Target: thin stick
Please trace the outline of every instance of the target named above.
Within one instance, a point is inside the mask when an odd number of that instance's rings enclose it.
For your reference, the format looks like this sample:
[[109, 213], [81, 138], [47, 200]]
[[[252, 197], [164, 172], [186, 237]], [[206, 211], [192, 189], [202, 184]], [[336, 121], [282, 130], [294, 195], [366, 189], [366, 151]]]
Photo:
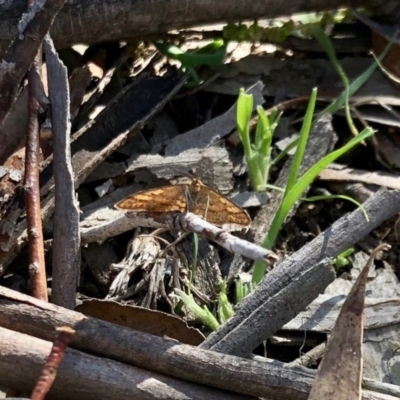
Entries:
[[210, 240], [213, 241], [231, 252], [240, 254], [250, 259], [274, 263], [278, 258], [276, 254], [271, 251], [260, 246], [232, 235], [227, 231], [216, 226], [191, 213], [168, 213], [164, 214], [158, 213], [134, 212], [127, 211], [125, 212], [104, 208], [82, 220], [81, 225], [81, 235], [83, 243], [89, 243], [102, 240], [119, 234], [138, 227], [166, 228], [167, 230], [175, 229], [187, 232], [193, 232]]
[[43, 367], [42, 372], [31, 395], [31, 400], [43, 400], [50, 389], [56, 377], [58, 369], [65, 355], [66, 350], [73, 337], [75, 332], [71, 327], [66, 326], [58, 329], [59, 333], [53, 344], [53, 346], [49, 355], [47, 361]]
[[25, 196], [27, 215], [27, 222], [29, 246], [29, 271], [31, 278], [31, 291], [33, 296], [44, 301], [48, 301], [47, 291], [43, 239], [42, 224], [40, 204], [39, 181], [39, 129], [38, 116], [40, 107], [38, 97], [40, 81], [40, 56], [41, 52], [39, 52], [34, 61], [29, 71], [28, 76], [29, 83], [28, 90], [28, 104], [29, 110], [27, 140], [26, 145], [25, 192]]

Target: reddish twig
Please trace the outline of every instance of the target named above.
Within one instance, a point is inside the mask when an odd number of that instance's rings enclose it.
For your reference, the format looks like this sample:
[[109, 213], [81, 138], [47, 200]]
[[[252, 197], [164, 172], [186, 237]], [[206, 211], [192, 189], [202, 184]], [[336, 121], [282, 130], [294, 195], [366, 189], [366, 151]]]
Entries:
[[39, 127], [38, 116], [40, 108], [38, 97], [39, 88], [41, 84], [40, 77], [40, 63], [41, 51], [36, 57], [28, 73], [28, 103], [29, 111], [26, 147], [25, 188], [26, 193], [25, 196], [27, 215], [27, 223], [29, 243], [29, 271], [31, 278], [31, 291], [33, 296], [44, 301], [48, 301], [43, 241], [42, 222], [40, 204], [39, 175]]
[[51, 387], [56, 377], [58, 368], [63, 360], [66, 350], [73, 337], [76, 332], [71, 328], [66, 326], [58, 329], [59, 333], [53, 344], [52, 349], [48, 357], [47, 361], [43, 367], [42, 372], [31, 395], [31, 400], [43, 400]]

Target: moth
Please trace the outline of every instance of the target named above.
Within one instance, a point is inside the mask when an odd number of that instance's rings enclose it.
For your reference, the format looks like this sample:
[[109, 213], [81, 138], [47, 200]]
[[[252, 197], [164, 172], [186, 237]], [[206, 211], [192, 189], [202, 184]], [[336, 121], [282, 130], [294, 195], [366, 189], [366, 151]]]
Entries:
[[190, 184], [182, 184], [170, 185], [138, 192], [124, 199], [115, 205], [119, 209], [133, 211], [141, 211], [157, 213], [184, 212], [190, 212], [201, 217], [212, 224], [221, 226], [226, 225], [235, 225], [246, 226], [250, 224], [251, 220], [247, 212], [227, 198], [223, 196], [204, 184], [199, 179], [193, 179]]

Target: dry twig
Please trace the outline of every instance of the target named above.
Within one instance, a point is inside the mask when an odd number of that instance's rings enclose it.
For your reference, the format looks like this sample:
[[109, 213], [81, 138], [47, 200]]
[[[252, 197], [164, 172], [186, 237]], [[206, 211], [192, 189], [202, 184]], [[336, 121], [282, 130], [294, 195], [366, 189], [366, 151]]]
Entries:
[[43, 400], [50, 389], [57, 375], [57, 371], [65, 355], [67, 348], [75, 333], [75, 331], [69, 327], [60, 327], [58, 335], [54, 342], [46, 363], [43, 367], [42, 372], [32, 393], [31, 400]]
[[28, 132], [27, 131], [26, 154], [25, 179], [24, 185], [26, 193], [25, 198], [27, 214], [27, 225], [29, 241], [29, 271], [31, 279], [31, 290], [34, 297], [47, 301], [47, 288], [45, 264], [43, 238], [39, 186], [39, 124], [38, 119], [40, 110], [39, 95], [41, 82], [40, 77], [40, 64], [41, 52], [39, 52], [36, 57], [28, 73], [29, 107]]
[[125, 212], [103, 209], [87, 218], [82, 221], [81, 226], [82, 242], [87, 243], [101, 241], [113, 236], [138, 227], [147, 227], [173, 229], [189, 232], [194, 232], [218, 244], [233, 253], [240, 254], [250, 259], [262, 261], [273, 262], [277, 261], [277, 256], [271, 251], [255, 244], [232, 235], [225, 230], [218, 228], [199, 217], [191, 213], [170, 213], [162, 214], [139, 212]]

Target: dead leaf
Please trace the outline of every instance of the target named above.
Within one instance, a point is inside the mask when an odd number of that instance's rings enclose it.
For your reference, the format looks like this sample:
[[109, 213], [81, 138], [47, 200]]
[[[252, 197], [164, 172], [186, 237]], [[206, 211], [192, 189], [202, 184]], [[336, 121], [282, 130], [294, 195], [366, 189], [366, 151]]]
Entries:
[[181, 319], [175, 316], [165, 313], [136, 306], [125, 305], [112, 301], [92, 300], [88, 300], [77, 306], [75, 310], [89, 316], [136, 330], [162, 337], [172, 338], [182, 343], [197, 346], [205, 339], [199, 330], [188, 327], [186, 323]]
[[323, 359], [320, 365], [309, 396], [308, 400], [352, 400], [361, 399], [362, 361], [363, 323], [363, 318], [365, 298], [365, 290], [370, 266], [377, 253], [382, 250], [387, 250], [391, 247], [387, 245], [380, 245], [372, 253], [369, 259], [353, 286], [343, 305], [331, 335], [328, 341]]

